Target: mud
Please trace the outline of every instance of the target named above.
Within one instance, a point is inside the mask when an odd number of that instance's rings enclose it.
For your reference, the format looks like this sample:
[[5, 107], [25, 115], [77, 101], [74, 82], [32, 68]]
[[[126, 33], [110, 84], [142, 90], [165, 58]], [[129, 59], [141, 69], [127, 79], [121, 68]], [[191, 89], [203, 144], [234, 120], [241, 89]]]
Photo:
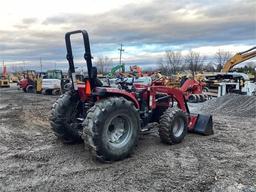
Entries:
[[243, 96], [226, 96], [215, 100], [211, 100], [204, 103], [190, 105], [192, 112], [213, 113], [215, 135], [206, 137], [190, 133], [181, 144], [169, 146], [161, 143], [155, 128], [151, 134], [141, 136], [137, 147], [133, 155], [125, 160], [109, 164], [102, 164], [93, 160], [83, 144], [73, 145], [65, 145], [56, 139], [50, 129], [48, 119], [50, 108], [57, 97], [23, 93], [15, 87], [8, 89], [0, 89], [0, 166], [0, 191], [186, 191], [210, 191], [214, 192], [225, 191], [251, 192], [256, 190], [256, 103], [255, 98]]

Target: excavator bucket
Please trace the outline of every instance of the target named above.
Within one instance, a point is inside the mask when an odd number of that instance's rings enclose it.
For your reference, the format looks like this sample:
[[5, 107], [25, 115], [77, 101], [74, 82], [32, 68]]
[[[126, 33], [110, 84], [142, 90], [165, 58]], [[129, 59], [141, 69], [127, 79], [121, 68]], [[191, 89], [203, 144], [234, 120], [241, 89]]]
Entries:
[[195, 125], [193, 129], [193, 132], [204, 135], [210, 135], [214, 134], [213, 129], [213, 125], [212, 116], [210, 115], [206, 115], [198, 114], [197, 119]]

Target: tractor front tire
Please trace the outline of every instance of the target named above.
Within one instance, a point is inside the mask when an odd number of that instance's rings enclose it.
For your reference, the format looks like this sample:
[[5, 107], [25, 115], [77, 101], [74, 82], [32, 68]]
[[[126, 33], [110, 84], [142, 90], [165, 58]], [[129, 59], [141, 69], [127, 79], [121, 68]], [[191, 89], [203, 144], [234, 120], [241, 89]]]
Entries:
[[160, 118], [159, 135], [162, 142], [168, 144], [175, 144], [179, 143], [183, 140], [187, 133], [187, 118], [184, 112], [180, 109], [176, 107], [169, 107]]
[[53, 131], [57, 137], [63, 141], [63, 143], [69, 144], [70, 143], [79, 143], [83, 141], [80, 134], [82, 127], [82, 123], [80, 127], [79, 125], [76, 121], [76, 114], [78, 113], [78, 109], [80, 101], [77, 93], [70, 91], [69, 91], [59, 97], [55, 103], [53, 105], [51, 113], [50, 122]]
[[26, 92], [29, 93], [35, 93], [35, 89], [32, 85], [28, 85], [26, 88]]
[[109, 161], [114, 161], [121, 160], [125, 158], [131, 154], [138, 141], [140, 126], [139, 114], [135, 107], [133, 103], [122, 97], [110, 97], [96, 102], [94, 106], [88, 110], [87, 116], [83, 124], [83, 137], [85, 144], [89, 145], [89, 150], [96, 159], [104, 162]]

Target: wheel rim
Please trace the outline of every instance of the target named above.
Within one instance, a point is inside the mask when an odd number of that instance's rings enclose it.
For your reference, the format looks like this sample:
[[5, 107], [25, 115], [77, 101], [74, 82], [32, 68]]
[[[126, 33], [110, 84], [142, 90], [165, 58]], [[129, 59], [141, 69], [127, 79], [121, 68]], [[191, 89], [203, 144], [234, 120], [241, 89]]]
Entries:
[[184, 131], [185, 124], [182, 118], [178, 118], [178, 120], [177, 118], [173, 125], [173, 129], [172, 130], [175, 137], [180, 137]]
[[118, 114], [111, 118], [111, 119], [107, 125], [106, 126], [107, 131], [106, 129], [107, 135], [106, 133], [108, 143], [113, 147], [118, 148], [125, 146], [129, 141], [131, 137], [132, 133], [132, 126], [131, 120], [129, 116], [125, 114]]

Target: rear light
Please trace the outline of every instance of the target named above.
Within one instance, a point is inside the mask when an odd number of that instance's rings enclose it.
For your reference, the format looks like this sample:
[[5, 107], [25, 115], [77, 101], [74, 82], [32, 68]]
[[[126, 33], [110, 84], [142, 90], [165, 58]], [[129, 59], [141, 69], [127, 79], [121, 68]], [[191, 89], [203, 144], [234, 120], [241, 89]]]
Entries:
[[90, 95], [91, 93], [91, 86], [89, 80], [86, 81], [85, 89], [85, 93], [86, 95]]

